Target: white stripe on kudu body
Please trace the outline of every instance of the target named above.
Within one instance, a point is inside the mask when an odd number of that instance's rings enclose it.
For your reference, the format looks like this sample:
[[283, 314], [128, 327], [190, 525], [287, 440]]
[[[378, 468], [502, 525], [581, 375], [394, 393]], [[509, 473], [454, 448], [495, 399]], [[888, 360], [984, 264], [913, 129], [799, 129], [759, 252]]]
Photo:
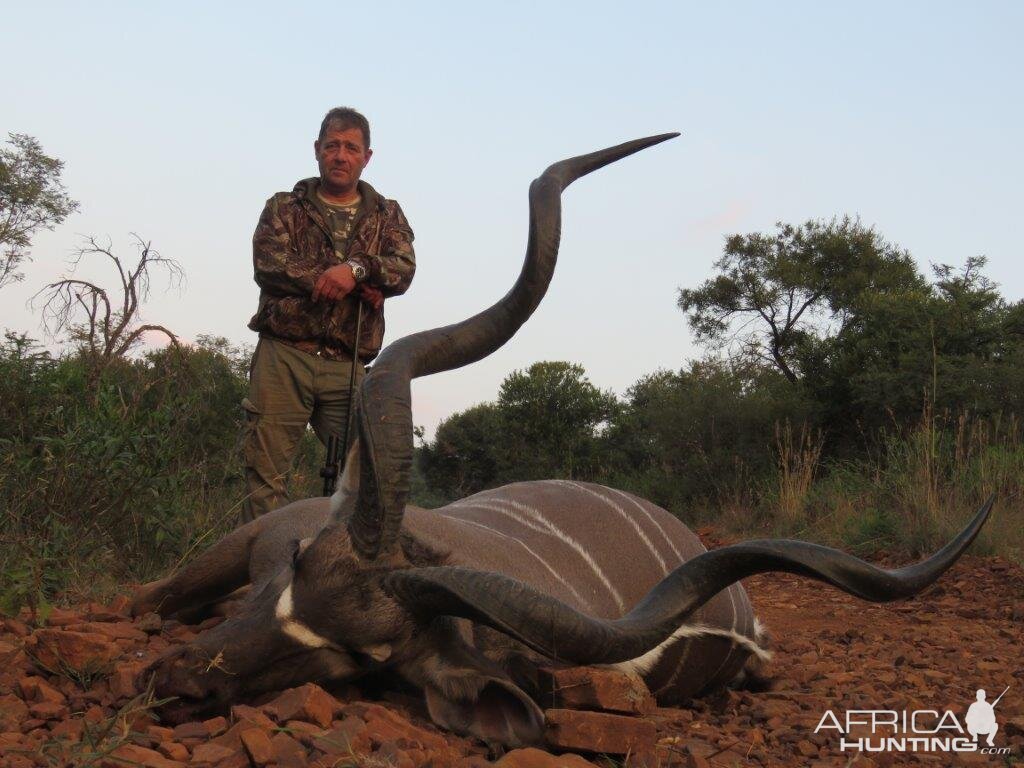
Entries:
[[[579, 593], [577, 589], [554, 569], [537, 553], [521, 540], [478, 522], [460, 518], [453, 518], [464, 524], [472, 525], [489, 532], [501, 538], [521, 546], [533, 557], [560, 583], [584, 606], [590, 609], [590, 603]], [[481, 504], [482, 508], [494, 508]], [[495, 511], [505, 511], [499, 509]]]
[[599, 492], [575, 482], [567, 481], [553, 481], [562, 484], [566, 484], [588, 493], [604, 502], [619, 515], [628, 522], [641, 540], [657, 561], [663, 573], [667, 574], [670, 570], [664, 559], [644, 532], [636, 518], [629, 515], [617, 504], [610, 498]]
[[625, 612], [627, 608], [621, 595], [589, 553], [578, 541], [564, 532], [548, 520], [536, 509], [520, 502], [499, 497], [486, 499], [492, 503], [479, 500], [479, 495], [472, 499], [450, 505], [449, 507], [463, 506], [486, 509], [497, 512], [534, 531], [551, 535], [568, 546], [579, 555], [607, 589], [621, 611]]
[[642, 504], [633, 497], [617, 489], [611, 488], [604, 489], [619, 496], [633, 505], [657, 528], [661, 541], [667, 544], [677, 558], [677, 563], [681, 563], [685, 559], [672, 540], [661, 525]]

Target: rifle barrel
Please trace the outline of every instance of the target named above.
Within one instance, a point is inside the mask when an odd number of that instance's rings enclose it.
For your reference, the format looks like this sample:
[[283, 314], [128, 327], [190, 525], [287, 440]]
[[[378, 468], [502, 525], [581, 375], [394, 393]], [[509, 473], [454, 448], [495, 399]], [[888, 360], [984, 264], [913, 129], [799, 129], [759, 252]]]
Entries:
[[1008, 690], [1010, 686], [1007, 686], [997, 699], [993, 702], [992, 706], [993, 710], [995, 707]]
[[356, 368], [359, 364], [359, 341], [361, 333], [362, 315], [362, 300], [357, 295], [357, 313], [353, 357], [349, 380], [349, 397], [342, 437], [332, 434], [328, 436], [326, 462], [320, 473], [324, 480], [324, 496], [332, 496], [335, 490], [337, 477], [340, 475], [339, 454], [343, 453], [347, 459], [348, 447], [352, 417], [356, 372]]

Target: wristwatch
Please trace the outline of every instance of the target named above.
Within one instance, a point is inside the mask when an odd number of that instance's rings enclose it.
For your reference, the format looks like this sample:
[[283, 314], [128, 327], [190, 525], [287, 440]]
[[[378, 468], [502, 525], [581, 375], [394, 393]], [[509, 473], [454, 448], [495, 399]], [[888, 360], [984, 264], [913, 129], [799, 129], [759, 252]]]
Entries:
[[367, 271], [365, 267], [358, 263], [353, 261], [348, 262], [354, 278], [357, 283], [362, 282], [366, 277]]

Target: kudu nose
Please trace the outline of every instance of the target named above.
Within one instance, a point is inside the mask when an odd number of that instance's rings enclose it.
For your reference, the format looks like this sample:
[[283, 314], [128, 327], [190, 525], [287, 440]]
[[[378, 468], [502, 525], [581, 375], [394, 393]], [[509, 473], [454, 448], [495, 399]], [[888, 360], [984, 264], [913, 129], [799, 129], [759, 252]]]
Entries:
[[145, 690], [152, 682], [157, 681], [163, 676], [163, 672], [168, 665], [172, 664], [174, 660], [185, 653], [187, 647], [181, 646], [173, 646], [154, 658], [136, 674], [135, 680], [136, 690]]
[[173, 696], [198, 700], [207, 698], [211, 693], [210, 688], [197, 672], [196, 668], [183, 657], [179, 657], [162, 666], [157, 677], [155, 689], [157, 695], [163, 698]]
[[157, 709], [166, 722], [183, 722], [216, 705], [225, 692], [226, 683], [219, 670], [207, 660], [203, 654], [190, 646], [184, 646], [171, 649], [156, 659], [140, 672], [139, 680], [140, 688], [152, 684], [154, 694], [159, 699], [168, 701]]

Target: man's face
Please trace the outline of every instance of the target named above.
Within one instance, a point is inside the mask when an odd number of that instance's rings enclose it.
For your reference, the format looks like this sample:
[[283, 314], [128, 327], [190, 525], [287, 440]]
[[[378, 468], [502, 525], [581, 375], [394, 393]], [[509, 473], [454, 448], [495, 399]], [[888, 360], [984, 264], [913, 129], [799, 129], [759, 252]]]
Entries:
[[358, 127], [340, 130], [330, 129], [314, 145], [319, 168], [322, 189], [325, 193], [336, 196], [345, 196], [353, 194], [362, 171], [372, 156], [372, 150], [365, 147], [362, 132]]

